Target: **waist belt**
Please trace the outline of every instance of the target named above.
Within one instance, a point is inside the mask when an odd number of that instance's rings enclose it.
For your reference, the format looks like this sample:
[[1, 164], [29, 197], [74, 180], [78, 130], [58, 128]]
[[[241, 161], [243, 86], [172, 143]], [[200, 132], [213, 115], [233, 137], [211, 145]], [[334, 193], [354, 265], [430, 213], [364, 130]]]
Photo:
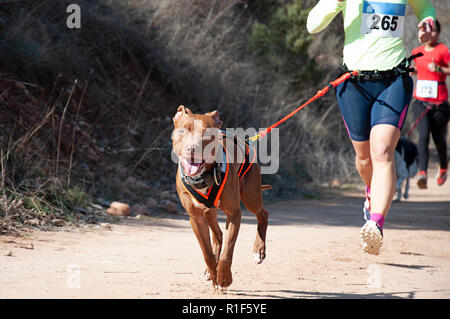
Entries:
[[[361, 70], [357, 70], [358, 75], [352, 75], [351, 79], [355, 81], [373, 81], [382, 80], [386, 79], [393, 80], [400, 76], [404, 77], [403, 78], [403, 82], [406, 92], [412, 92], [412, 88], [407, 78], [410, 72], [415, 71], [410, 66], [413, 59], [423, 56], [422, 52], [409, 57], [404, 59], [400, 64], [393, 68], [389, 70], [385, 70], [381, 71], [377, 70], [367, 70], [369, 71]], [[344, 63], [341, 67], [339, 67], [340, 75], [350, 71]]]

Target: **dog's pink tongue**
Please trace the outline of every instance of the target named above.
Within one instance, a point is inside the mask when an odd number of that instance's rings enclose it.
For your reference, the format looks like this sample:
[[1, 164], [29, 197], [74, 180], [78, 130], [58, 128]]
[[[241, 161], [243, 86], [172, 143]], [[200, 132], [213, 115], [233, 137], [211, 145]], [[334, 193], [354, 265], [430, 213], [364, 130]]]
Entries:
[[197, 173], [201, 165], [201, 163], [189, 163], [188, 161], [184, 160], [184, 166], [185, 170], [188, 174], [193, 175]]

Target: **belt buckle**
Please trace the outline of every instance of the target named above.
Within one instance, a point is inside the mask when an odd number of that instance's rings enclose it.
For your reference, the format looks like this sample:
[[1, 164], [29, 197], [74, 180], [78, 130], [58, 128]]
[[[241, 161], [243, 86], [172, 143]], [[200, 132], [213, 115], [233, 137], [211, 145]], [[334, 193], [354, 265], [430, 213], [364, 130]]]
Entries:
[[375, 70], [373, 75], [373, 79], [376, 80], [381, 80], [382, 78], [382, 74], [378, 72], [380, 71], [376, 70]]

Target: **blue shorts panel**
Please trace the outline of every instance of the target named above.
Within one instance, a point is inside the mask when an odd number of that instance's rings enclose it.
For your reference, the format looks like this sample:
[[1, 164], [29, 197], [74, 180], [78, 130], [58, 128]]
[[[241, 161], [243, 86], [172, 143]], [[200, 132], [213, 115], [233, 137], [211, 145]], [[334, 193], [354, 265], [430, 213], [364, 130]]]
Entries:
[[[376, 125], [381, 124], [389, 124], [401, 129], [404, 123], [408, 109], [412, 96], [412, 91], [407, 93], [404, 87], [403, 79], [401, 76], [392, 81], [387, 79], [375, 81], [359, 81], [349, 80], [341, 84], [337, 88], [337, 98], [341, 113], [351, 139], [357, 141], [364, 141], [369, 140], [371, 128]], [[411, 77], [407, 77], [412, 89], [413, 83]]]

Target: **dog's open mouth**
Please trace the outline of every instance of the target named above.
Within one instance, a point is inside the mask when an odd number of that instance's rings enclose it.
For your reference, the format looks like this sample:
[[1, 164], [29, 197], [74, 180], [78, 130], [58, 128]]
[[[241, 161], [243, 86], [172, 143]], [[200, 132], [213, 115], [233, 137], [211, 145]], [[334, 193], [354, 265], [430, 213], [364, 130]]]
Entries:
[[180, 160], [186, 174], [190, 176], [195, 176], [199, 174], [206, 163], [204, 160], [192, 159], [188, 160], [184, 159], [186, 158], [180, 157]]

